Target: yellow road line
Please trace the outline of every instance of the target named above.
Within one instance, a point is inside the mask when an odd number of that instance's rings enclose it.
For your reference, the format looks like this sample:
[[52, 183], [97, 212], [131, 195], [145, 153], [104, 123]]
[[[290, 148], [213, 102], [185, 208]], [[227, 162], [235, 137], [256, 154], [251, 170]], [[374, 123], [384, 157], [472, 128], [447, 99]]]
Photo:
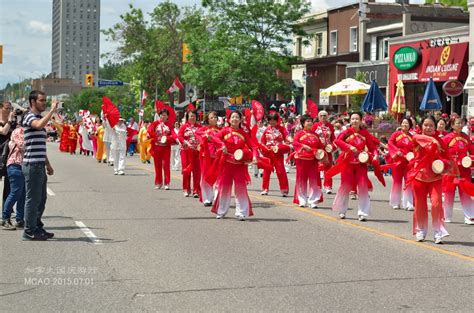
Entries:
[[349, 226], [359, 229], [384, 237], [393, 239], [430, 250], [462, 259], [474, 262], [474, 257], [436, 247], [421, 242], [417, 242], [411, 239], [404, 238], [399, 236], [381, 231], [377, 229], [357, 224], [350, 221], [344, 220], [321, 213], [315, 211], [310, 209], [306, 208], [295, 207], [295, 205], [286, 203], [281, 201], [267, 199], [253, 194], [252, 195], [253, 198], [278, 205], [292, 208], [298, 211], [304, 212], [328, 220]]
[[[328, 220], [368, 232], [387, 238], [394, 239], [406, 243], [451, 256], [461, 259], [469, 261], [474, 262], [474, 257], [473, 257], [456, 252], [428, 245], [427, 243], [417, 242], [411, 239], [404, 238], [396, 235], [381, 231], [377, 229], [357, 224], [350, 221], [344, 220], [334, 217], [306, 208], [295, 207], [295, 205], [284, 202], [283, 201], [273, 200], [249, 193], [252, 198], [277, 205], [284, 206]], [[136, 167], [154, 173], [154, 169], [150, 169], [140, 166], [134, 166]], [[181, 176], [171, 174], [171, 178], [172, 177], [176, 179], [181, 179]]]

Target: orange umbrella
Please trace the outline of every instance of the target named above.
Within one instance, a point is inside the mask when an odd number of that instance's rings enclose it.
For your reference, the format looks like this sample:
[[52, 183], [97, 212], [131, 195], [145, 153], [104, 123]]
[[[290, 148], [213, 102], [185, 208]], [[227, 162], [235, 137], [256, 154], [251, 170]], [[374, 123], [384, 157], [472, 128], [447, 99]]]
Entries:
[[392, 102], [391, 112], [397, 114], [404, 113], [406, 109], [405, 100], [404, 86], [403, 81], [399, 80], [396, 85], [397, 87], [393, 103]]

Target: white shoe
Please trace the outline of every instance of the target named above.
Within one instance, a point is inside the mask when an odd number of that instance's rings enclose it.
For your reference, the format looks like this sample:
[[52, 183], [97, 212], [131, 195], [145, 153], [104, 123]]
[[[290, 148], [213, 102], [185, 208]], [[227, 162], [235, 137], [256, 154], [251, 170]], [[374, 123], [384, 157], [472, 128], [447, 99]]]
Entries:
[[326, 194], [332, 194], [332, 190], [333, 189], [330, 188], [326, 189]]
[[203, 205], [206, 207], [208, 207], [212, 205], [212, 202], [207, 200], [203, 202]]
[[120, 175], [124, 175], [124, 171], [119, 171], [118, 174]]
[[287, 192], [283, 192], [282, 195], [282, 197], [287, 197], [288, 195], [288, 193]]
[[400, 208], [400, 206], [396, 205], [392, 207], [394, 210], [399, 210]]
[[443, 242], [442, 237], [436, 236], [435, 235], [434, 242], [436, 244], [442, 244]]
[[417, 232], [416, 235], [416, 241], [419, 242], [423, 242], [425, 239], [425, 235], [421, 232]]
[[409, 207], [405, 209], [408, 211], [414, 211], [414, 208], [413, 207]]
[[264, 190], [259, 194], [262, 195], [268, 195], [268, 190]]
[[217, 214], [216, 217], [216, 219], [223, 219], [225, 215], [223, 214]]
[[300, 203], [299, 206], [299, 207], [304, 208], [302, 207], [306, 207], [306, 204], [304, 204]]
[[237, 218], [239, 221], [245, 221], [245, 216], [243, 215], [238, 215]]
[[114, 171], [114, 175], [118, 175], [118, 171]]
[[169, 190], [169, 188], [170, 190], [169, 185], [165, 185], [164, 188], [165, 190]]
[[345, 219], [346, 217], [347, 216], [343, 213], [340, 213], [339, 215], [339, 219]]
[[445, 218], [444, 221], [446, 223], [450, 223], [453, 221], [451, 219], [447, 218]]
[[470, 225], [474, 225], [474, 219], [465, 218], [464, 220], [464, 224]]
[[187, 192], [183, 192], [184, 197], [188, 197], [191, 195]]
[[317, 209], [318, 207], [318, 205], [314, 203], [310, 205], [310, 208], [313, 209]]
[[162, 188], [162, 185], [155, 185], [154, 190], [158, 190]]
[[363, 215], [359, 215], [358, 220], [362, 222], [363, 222], [367, 221], [367, 217]]
[[351, 200], [357, 200], [357, 195], [356, 194], [352, 194], [350, 197]]

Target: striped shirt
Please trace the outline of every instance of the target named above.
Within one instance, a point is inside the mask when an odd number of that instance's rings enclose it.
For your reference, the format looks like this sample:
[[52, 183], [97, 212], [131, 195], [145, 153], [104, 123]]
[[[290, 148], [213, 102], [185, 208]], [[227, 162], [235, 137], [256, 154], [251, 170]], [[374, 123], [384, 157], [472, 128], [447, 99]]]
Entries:
[[46, 158], [46, 140], [47, 136], [45, 128], [39, 130], [32, 127], [32, 122], [40, 119], [43, 117], [40, 115], [36, 115], [32, 112], [28, 112], [24, 118], [23, 123], [24, 130], [25, 150], [23, 161], [24, 164], [29, 164], [34, 163], [45, 162]]

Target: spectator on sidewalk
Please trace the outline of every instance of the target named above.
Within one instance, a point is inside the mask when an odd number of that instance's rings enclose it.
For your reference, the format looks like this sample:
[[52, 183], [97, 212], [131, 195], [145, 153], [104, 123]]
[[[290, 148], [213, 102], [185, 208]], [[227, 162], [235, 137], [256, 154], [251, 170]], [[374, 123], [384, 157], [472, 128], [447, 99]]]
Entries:
[[30, 93], [29, 98], [30, 111], [25, 116], [23, 122], [25, 146], [25, 151], [22, 168], [25, 179], [25, 188], [26, 192], [25, 205], [25, 227], [23, 235], [23, 240], [40, 240], [44, 241], [53, 237], [54, 233], [47, 232], [43, 227], [44, 225], [41, 220], [45, 209], [46, 199], [47, 178], [46, 174], [53, 175], [54, 171], [47, 157], [46, 150], [46, 132], [45, 127], [52, 116], [57, 110], [58, 106], [58, 102], [54, 101], [49, 112], [44, 117], [40, 114], [46, 110], [46, 95], [44, 92], [35, 90]]

